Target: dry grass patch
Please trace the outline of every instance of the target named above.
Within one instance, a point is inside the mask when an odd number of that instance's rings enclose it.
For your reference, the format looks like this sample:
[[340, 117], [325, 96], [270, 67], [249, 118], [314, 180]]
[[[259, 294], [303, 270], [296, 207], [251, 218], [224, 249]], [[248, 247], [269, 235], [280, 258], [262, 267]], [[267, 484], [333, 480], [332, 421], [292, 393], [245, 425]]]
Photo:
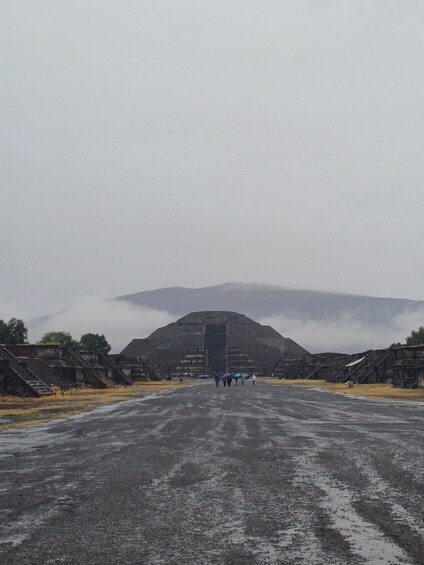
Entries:
[[274, 384], [285, 385], [290, 385], [301, 386], [309, 388], [317, 388], [329, 392], [346, 394], [354, 396], [367, 397], [385, 399], [424, 401], [424, 389], [409, 389], [395, 388], [388, 384], [355, 384], [352, 388], [348, 388], [348, 384], [344, 383], [330, 383], [320, 380], [304, 379], [294, 380], [270, 379]]
[[29, 425], [46, 422], [54, 419], [65, 418], [82, 412], [89, 411], [99, 406], [119, 402], [148, 394], [165, 392], [175, 388], [179, 388], [193, 384], [193, 381], [161, 381], [157, 382], [141, 382], [129, 387], [120, 386], [108, 389], [75, 389], [62, 395], [59, 391], [55, 396], [36, 398], [24, 398], [13, 396], [6, 396], [0, 397], [0, 431], [13, 427]]

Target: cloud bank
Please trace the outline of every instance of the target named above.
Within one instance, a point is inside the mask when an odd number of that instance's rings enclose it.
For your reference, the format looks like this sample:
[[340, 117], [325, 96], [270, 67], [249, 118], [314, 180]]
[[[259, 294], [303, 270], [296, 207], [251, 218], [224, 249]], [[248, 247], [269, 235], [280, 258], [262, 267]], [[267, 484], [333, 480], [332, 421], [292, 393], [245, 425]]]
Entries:
[[[176, 321], [180, 317], [165, 310], [157, 310], [121, 300], [115, 300], [105, 296], [93, 296], [80, 299], [54, 314], [28, 322], [30, 341], [38, 341], [46, 331], [69, 331], [76, 340], [83, 334], [89, 332], [104, 334], [112, 346], [112, 353], [120, 352], [132, 339], [148, 337], [154, 330]], [[406, 336], [424, 323], [424, 309], [418, 309], [414, 312], [407, 311], [395, 317], [387, 324], [366, 324], [358, 320], [350, 313], [345, 313], [336, 318], [304, 320], [282, 313], [264, 317], [258, 320], [262, 325], [269, 325], [284, 336], [292, 339], [312, 353], [328, 351], [347, 352], [357, 352], [365, 350], [388, 347], [393, 342], [404, 342]]]
[[30, 341], [38, 341], [44, 333], [50, 331], [68, 331], [75, 339], [79, 339], [81, 335], [88, 332], [104, 334], [111, 345], [114, 353], [120, 352], [133, 338], [145, 338], [156, 329], [175, 321], [176, 317], [165, 311], [146, 308], [123, 301], [114, 300], [103, 296], [91, 296], [79, 300], [62, 311], [28, 323]]
[[313, 353], [332, 351], [350, 353], [373, 349], [385, 348], [396, 342], [404, 342], [407, 335], [411, 333], [411, 330], [423, 325], [424, 315], [424, 309], [413, 312], [405, 312], [393, 318], [390, 324], [384, 325], [375, 325], [365, 324], [356, 319], [352, 315], [344, 314], [335, 319], [322, 320], [312, 319], [306, 321], [280, 314], [266, 317], [259, 320], [261, 324], [269, 325], [284, 336], [292, 339]]

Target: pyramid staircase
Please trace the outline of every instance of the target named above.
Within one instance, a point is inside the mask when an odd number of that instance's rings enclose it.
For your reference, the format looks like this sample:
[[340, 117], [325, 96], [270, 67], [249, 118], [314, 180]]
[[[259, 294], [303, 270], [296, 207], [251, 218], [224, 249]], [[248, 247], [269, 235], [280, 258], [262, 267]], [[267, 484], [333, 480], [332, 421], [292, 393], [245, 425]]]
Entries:
[[14, 355], [9, 352], [5, 346], [0, 345], [0, 360], [2, 363], [4, 370], [8, 375], [8, 376], [18, 380], [21, 386], [27, 391], [29, 395], [37, 397], [48, 396], [52, 394], [52, 392], [48, 386], [40, 379], [35, 376], [31, 370], [23, 366]]

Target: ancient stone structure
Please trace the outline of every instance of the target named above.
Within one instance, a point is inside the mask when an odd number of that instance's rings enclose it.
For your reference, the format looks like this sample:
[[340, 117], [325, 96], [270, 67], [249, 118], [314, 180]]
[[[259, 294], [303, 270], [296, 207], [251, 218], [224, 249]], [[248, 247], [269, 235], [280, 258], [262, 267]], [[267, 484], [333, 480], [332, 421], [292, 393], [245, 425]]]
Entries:
[[405, 345], [390, 348], [366, 351], [349, 355], [334, 353], [324, 353], [307, 356], [301, 360], [282, 359], [272, 374], [285, 379], [324, 379], [330, 382], [344, 383], [351, 381], [358, 384], [391, 383], [395, 386], [409, 388], [424, 387], [424, 345], [410, 346]]
[[111, 356], [95, 353], [90, 353], [54, 344], [26, 344], [18, 345], [0, 346], [0, 391], [7, 394], [13, 394], [23, 396], [37, 396], [50, 395], [56, 389], [66, 390], [72, 388], [89, 386], [95, 388], [106, 388], [119, 385], [132, 385], [133, 380], [120, 369]]
[[142, 359], [138, 357], [122, 355], [122, 354], [107, 355], [125, 376], [132, 382], [141, 381], [157, 381], [162, 379], [162, 375], [159, 369], [150, 362]]
[[391, 349], [381, 349], [379, 350], [371, 350], [359, 353], [351, 357], [335, 374], [335, 379], [339, 382], [346, 382], [350, 380], [359, 384], [375, 383], [389, 381], [392, 375], [391, 368], [393, 364], [393, 355]]
[[0, 389], [3, 393], [13, 395], [34, 397], [47, 396], [52, 394], [51, 389], [30, 370], [30, 368], [20, 363], [16, 357], [4, 346], [0, 345]]
[[74, 386], [82, 386], [87, 385], [97, 388], [106, 388], [112, 384], [107, 378], [107, 373], [104, 371], [100, 371], [87, 360], [75, 349], [54, 344], [27, 344], [23, 345], [8, 346], [9, 351], [15, 355], [23, 364], [29, 358], [41, 359], [54, 371]]
[[302, 360], [285, 367], [279, 376], [280, 378], [289, 379], [323, 379], [329, 382], [343, 382], [351, 381], [362, 384], [385, 382], [390, 381], [393, 375], [393, 350], [389, 349], [383, 349], [379, 350], [370, 350], [355, 354], [323, 353], [311, 355]]
[[307, 351], [292, 340], [284, 337], [269, 326], [263, 326], [243, 315], [232, 312], [209, 311], [191, 313], [174, 323], [155, 331], [147, 339], [134, 339], [124, 349], [121, 355], [130, 358], [149, 360], [165, 374], [185, 374], [194, 376], [202, 374], [213, 374], [229, 372], [257, 372], [268, 376], [280, 358], [289, 357], [295, 359], [301, 359], [308, 355]]
[[391, 349], [393, 362], [392, 363], [391, 372], [392, 382], [394, 386], [410, 388], [424, 387], [424, 345], [417, 345], [413, 346], [405, 346], [395, 347]]

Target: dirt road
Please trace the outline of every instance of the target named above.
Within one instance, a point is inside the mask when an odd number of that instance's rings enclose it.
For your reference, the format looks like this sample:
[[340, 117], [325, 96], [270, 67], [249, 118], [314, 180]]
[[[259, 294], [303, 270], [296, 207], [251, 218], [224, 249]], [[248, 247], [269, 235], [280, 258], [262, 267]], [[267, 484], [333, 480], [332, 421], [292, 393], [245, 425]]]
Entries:
[[265, 565], [270, 564], [381, 564], [424, 563], [424, 407], [411, 403], [355, 399], [313, 390], [274, 385], [259, 381], [256, 387], [249, 385], [216, 389], [214, 384], [176, 390], [162, 395], [141, 398], [109, 406], [60, 422], [8, 431], [0, 435], [0, 562], [8, 564], [185, 564]]

